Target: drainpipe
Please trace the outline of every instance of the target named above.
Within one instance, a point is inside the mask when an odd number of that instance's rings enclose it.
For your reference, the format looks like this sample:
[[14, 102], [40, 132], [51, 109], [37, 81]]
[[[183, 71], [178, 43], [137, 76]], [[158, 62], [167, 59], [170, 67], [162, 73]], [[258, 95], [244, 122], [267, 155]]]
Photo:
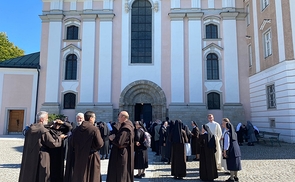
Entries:
[[37, 108], [38, 102], [38, 98], [39, 84], [40, 74], [40, 70], [41, 66], [39, 64], [36, 68], [38, 73], [37, 79], [37, 83], [36, 96], [35, 111], [34, 119], [34, 123], [36, 123]]

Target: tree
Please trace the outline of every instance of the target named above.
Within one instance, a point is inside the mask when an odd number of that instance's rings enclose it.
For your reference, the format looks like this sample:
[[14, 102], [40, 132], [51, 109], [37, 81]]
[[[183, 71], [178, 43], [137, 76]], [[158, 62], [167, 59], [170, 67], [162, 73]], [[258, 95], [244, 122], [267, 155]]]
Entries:
[[19, 48], [9, 41], [7, 36], [6, 33], [2, 32], [0, 32], [0, 61], [2, 61], [10, 59], [21, 56], [25, 55], [24, 54], [24, 50], [23, 50]]

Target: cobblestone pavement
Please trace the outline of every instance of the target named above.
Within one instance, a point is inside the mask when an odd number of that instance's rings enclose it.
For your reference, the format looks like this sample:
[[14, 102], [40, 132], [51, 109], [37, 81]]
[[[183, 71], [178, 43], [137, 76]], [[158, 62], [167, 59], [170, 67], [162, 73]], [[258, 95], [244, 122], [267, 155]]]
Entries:
[[[254, 146], [241, 146], [242, 156], [242, 171], [238, 172], [238, 175], [241, 182], [290, 182], [295, 181], [295, 144], [282, 143], [281, 147], [274, 145], [273, 147], [269, 144], [257, 144]], [[17, 182], [19, 173], [24, 140], [22, 136], [15, 136], [5, 135], [0, 137], [0, 182]], [[149, 151], [149, 167], [146, 171], [146, 177], [137, 181], [165, 182], [168, 181], [200, 181], [198, 172], [199, 162], [192, 161], [193, 156], [190, 156], [189, 161], [191, 162], [187, 162], [187, 176], [182, 180], [174, 180], [170, 174], [170, 166], [160, 161], [160, 156], [154, 156], [154, 152]], [[108, 160], [101, 160], [101, 170], [103, 181], [105, 181], [107, 170]], [[214, 181], [223, 181], [230, 177], [222, 172], [219, 172], [219, 177]], [[135, 169], [135, 175], [137, 172]]]

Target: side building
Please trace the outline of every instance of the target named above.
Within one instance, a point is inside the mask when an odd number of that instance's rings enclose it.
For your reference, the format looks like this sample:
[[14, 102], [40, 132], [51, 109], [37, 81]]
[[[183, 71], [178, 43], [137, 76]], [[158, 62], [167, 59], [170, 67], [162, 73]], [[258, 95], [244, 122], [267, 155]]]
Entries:
[[295, 86], [294, 82], [295, 78], [295, 60], [294, 56], [295, 50], [295, 15], [294, 11], [295, 5], [295, 1], [291, 0], [244, 0], [245, 8], [248, 15], [246, 19], [247, 25], [247, 42], [249, 59], [249, 73], [251, 117], [252, 122], [261, 130], [281, 133], [280, 140], [295, 143]]

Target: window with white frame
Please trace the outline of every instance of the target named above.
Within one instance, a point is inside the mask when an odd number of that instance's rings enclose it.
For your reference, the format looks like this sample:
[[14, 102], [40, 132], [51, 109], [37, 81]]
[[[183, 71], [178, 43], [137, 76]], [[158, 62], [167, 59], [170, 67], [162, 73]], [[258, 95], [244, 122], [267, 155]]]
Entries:
[[246, 19], [247, 23], [247, 26], [250, 25], [250, 10], [249, 3], [246, 7], [246, 11], [247, 15]]
[[210, 92], [212, 93], [207, 94], [207, 105], [208, 109], [220, 109], [220, 94], [215, 92]]
[[261, 9], [264, 10], [269, 4], [269, 0], [261, 0]]
[[252, 46], [251, 45], [252, 44], [248, 45], [248, 49], [249, 63], [249, 67], [251, 67], [253, 63], [252, 58]]
[[276, 108], [276, 101], [275, 90], [275, 86], [273, 83], [272, 85], [268, 85], [267, 88], [267, 101], [268, 103], [267, 102], [268, 109]]
[[265, 58], [271, 55], [272, 53], [272, 48], [271, 35], [271, 31], [269, 30], [265, 33], [264, 34], [264, 52]]

